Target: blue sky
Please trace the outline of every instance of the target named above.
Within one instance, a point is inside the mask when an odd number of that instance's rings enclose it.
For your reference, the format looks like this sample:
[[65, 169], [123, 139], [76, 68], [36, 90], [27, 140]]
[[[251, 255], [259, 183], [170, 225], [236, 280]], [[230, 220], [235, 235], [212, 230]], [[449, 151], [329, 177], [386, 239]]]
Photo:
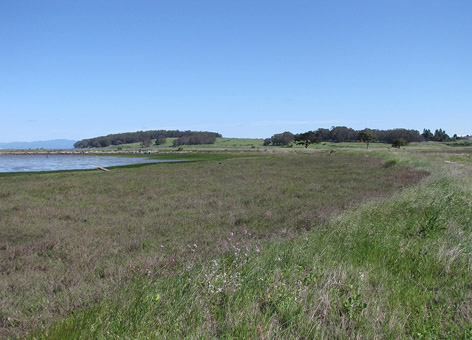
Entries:
[[0, 142], [26, 141], [62, 138], [79, 139], [119, 132], [155, 129], [206, 130], [220, 132], [226, 137], [267, 137], [286, 130], [296, 133], [339, 125], [357, 128], [411, 128], [420, 130], [442, 128], [451, 134], [472, 134], [472, 0], [334, 0], [330, 1], [274, 0], [166, 0], [90, 0], [72, 1], [2, 0], [0, 6]]

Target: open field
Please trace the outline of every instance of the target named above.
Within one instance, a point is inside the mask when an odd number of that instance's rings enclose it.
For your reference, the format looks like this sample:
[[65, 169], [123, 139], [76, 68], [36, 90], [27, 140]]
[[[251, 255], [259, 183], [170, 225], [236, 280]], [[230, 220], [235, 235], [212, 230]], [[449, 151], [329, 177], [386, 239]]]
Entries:
[[[179, 147], [185, 150], [238, 150], [269, 149], [280, 149], [280, 147], [268, 146], [263, 146], [264, 139], [236, 138], [217, 138], [215, 144], [191, 145], [183, 145]], [[450, 152], [457, 152], [456, 148], [460, 148], [471, 149], [472, 141], [456, 141], [444, 143], [432, 142], [414, 143], [402, 148], [429, 151], [436, 150], [450, 150]], [[336, 150], [343, 149], [359, 149], [366, 148], [365, 144], [361, 142], [344, 142], [340, 143], [328, 142], [321, 142], [323, 143], [310, 145], [307, 149], [321, 150], [329, 148]], [[173, 147], [172, 143], [177, 138], [167, 138], [166, 143], [158, 146], [154, 145], [155, 140], [152, 140], [152, 144], [150, 148], [143, 148], [146, 149], [166, 151], [179, 149], [177, 147]], [[143, 149], [140, 143], [133, 143], [129, 144], [124, 144], [117, 146], [110, 146], [99, 150], [105, 150], [109, 149], [136, 150]], [[375, 142], [369, 144], [369, 149], [377, 150], [380, 149], [384, 150], [392, 148], [391, 144], [385, 143]], [[293, 143], [288, 147], [282, 147], [290, 149], [303, 149], [304, 145], [297, 145]], [[89, 151], [94, 149], [88, 149]]]
[[[256, 148], [271, 149], [280, 149], [280, 147], [268, 146], [263, 145], [264, 139], [232, 138], [217, 138], [215, 144], [191, 145], [183, 145], [179, 147], [187, 150], [206, 149], [226, 149], [230, 150], [235, 149], [252, 149]], [[353, 148], [357, 149], [366, 145], [363, 143], [341, 143], [323, 142], [319, 144], [313, 144], [308, 147], [311, 149], [322, 149], [328, 147], [339, 149], [340, 148]], [[165, 144], [157, 146], [154, 144], [156, 140], [152, 140], [151, 149], [160, 149], [165, 150], [171, 148], [175, 149], [178, 147], [173, 147], [173, 141], [177, 138], [167, 138]], [[110, 146], [103, 149], [115, 149], [119, 148], [124, 149], [137, 149], [142, 148], [140, 143], [131, 143], [129, 144], [124, 144], [117, 146]], [[372, 143], [368, 146], [375, 149], [386, 149], [391, 147], [391, 144], [379, 143]], [[302, 149], [305, 146], [292, 143], [290, 148]], [[444, 145], [436, 144], [441, 147], [445, 147]]]
[[[180, 147], [187, 149], [193, 149], [202, 147], [212, 149], [236, 148], [240, 148], [263, 147], [263, 139], [236, 138], [217, 138], [215, 144], [193, 145], [184, 145]], [[158, 146], [154, 145], [155, 141], [156, 140], [152, 140], [152, 144], [151, 148], [155, 148], [164, 149], [173, 147], [173, 141], [178, 138], [167, 138], [166, 143]], [[128, 148], [132, 148], [137, 149], [141, 148], [141, 143], [132, 143], [128, 144], [123, 144], [119, 146], [111, 146], [107, 148], [115, 149], [118, 147], [125, 149]]]
[[36, 174], [19, 174], [0, 177], [1, 220], [0, 241], [1, 337], [23, 334], [75, 309], [102, 298], [124, 283], [143, 275], [167, 275], [200, 258], [209, 259], [232, 248], [226, 237], [231, 232], [241, 238], [248, 237], [257, 240], [297, 237], [298, 233], [319, 227], [333, 216], [368, 199], [389, 197], [395, 191], [424, 177], [425, 173], [396, 167], [384, 167], [383, 162], [371, 157], [318, 154], [267, 154], [263, 153], [211, 154], [186, 154], [187, 159], [202, 157], [216, 160], [181, 164], [164, 164], [116, 169], [109, 173], [82, 171]]

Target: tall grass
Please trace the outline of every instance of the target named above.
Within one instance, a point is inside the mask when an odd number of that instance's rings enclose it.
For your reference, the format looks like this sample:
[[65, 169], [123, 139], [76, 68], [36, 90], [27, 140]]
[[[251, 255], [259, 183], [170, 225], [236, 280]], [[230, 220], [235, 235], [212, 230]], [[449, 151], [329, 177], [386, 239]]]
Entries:
[[369, 202], [356, 209], [345, 212], [327, 223], [322, 223], [290, 240], [257, 240], [248, 232], [227, 233], [227, 254], [176, 268], [174, 273], [155, 273], [141, 276], [109, 298], [77, 313], [31, 338], [36, 339], [300, 339], [472, 339], [472, 272], [472, 240], [471, 233], [472, 211], [472, 169], [441, 162], [429, 164], [433, 174], [430, 179], [422, 184], [405, 190], [387, 200]]
[[[320, 228], [335, 215], [370, 199], [386, 198], [402, 188], [423, 179], [426, 173], [397, 167], [386, 168], [382, 162], [372, 157], [322, 153], [310, 154], [293, 154], [239, 153], [222, 155], [190, 154], [187, 159], [215, 158], [215, 161], [150, 165], [142, 167], [114, 169], [110, 172], [77, 171], [39, 174], [24, 174], [0, 177], [0, 338], [22, 336], [32, 330], [47, 327], [51, 322], [76, 310], [108, 298], [113, 299], [114, 292], [138, 277], [164, 277], [171, 282], [182, 269], [219, 256], [238, 246], [233, 242], [261, 242], [266, 239], [291, 239], [307, 230]], [[84, 332], [95, 327], [83, 320]]]

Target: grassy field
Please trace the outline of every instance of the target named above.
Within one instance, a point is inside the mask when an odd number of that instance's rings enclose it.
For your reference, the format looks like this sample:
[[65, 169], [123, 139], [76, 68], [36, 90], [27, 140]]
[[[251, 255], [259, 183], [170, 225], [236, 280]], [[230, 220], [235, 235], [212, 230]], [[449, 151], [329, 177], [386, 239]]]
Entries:
[[[185, 145], [180, 147], [187, 149], [206, 148], [212, 149], [239, 148], [248, 148], [263, 147], [263, 139], [234, 138], [217, 138], [215, 144], [193, 145]], [[158, 146], [154, 146], [155, 140], [152, 140], [152, 144], [151, 148], [164, 149], [173, 148], [173, 141], [178, 138], [166, 138], [166, 143]], [[141, 148], [141, 143], [132, 143], [130, 144], [125, 144], [118, 146], [124, 149], [137, 149]], [[110, 146], [109, 148], [117, 149], [117, 146]]]
[[[184, 145], [179, 147], [185, 150], [200, 150], [204, 149], [211, 150], [241, 150], [264, 149], [280, 149], [280, 147], [268, 146], [263, 145], [264, 139], [232, 138], [217, 138], [215, 144], [193, 145]], [[439, 143], [435, 142], [421, 143], [414, 143], [403, 148], [407, 149], [412, 148], [416, 150], [424, 150], [428, 151], [442, 149], [449, 149], [462, 148], [472, 146], [472, 141], [454, 141], [456, 142]], [[345, 142], [341, 143], [323, 142], [322, 143], [309, 145], [309, 149], [322, 150], [329, 148], [337, 150], [354, 149], [359, 149], [366, 148], [366, 144], [359, 142]], [[155, 149], [164, 151], [177, 149], [177, 147], [173, 147], [173, 141], [177, 138], [167, 138], [165, 144], [158, 146], [154, 145], [155, 140], [153, 140], [150, 149]], [[132, 143], [118, 146], [112, 146], [103, 149], [115, 149], [120, 148], [124, 150], [131, 149], [141, 149], [141, 143]], [[380, 150], [392, 149], [391, 144], [376, 142], [369, 144], [369, 149], [374, 150], [382, 149]], [[304, 145], [297, 145], [293, 143], [290, 146], [282, 148], [293, 149], [303, 149]], [[451, 150], [451, 152], [457, 152], [457, 150]]]
[[[263, 145], [264, 139], [232, 138], [217, 138], [215, 144], [191, 145], [184, 145], [180, 147], [186, 150], [210, 149], [226, 149], [230, 150], [235, 149], [252, 149], [256, 148], [271, 149], [280, 149], [280, 147], [268, 146]], [[366, 147], [364, 143], [342, 143], [322, 142], [324, 143], [310, 145], [308, 149], [325, 149], [328, 147], [338, 149], [354, 148], [355, 149]], [[173, 141], [177, 138], [167, 138], [165, 144], [157, 146], [154, 145], [155, 140], [152, 140], [151, 149], [160, 149], [165, 150], [170, 148], [173, 149], [177, 149], [173, 145]], [[391, 148], [391, 144], [379, 143], [370, 143], [369, 147], [372, 149], [384, 149]], [[137, 149], [142, 148], [140, 143], [132, 143], [128, 144], [123, 144], [119, 146], [119, 148], [126, 149]], [[289, 148], [301, 149], [305, 146], [292, 143]], [[436, 143], [436, 147], [447, 147], [443, 144]], [[115, 149], [118, 147], [116, 146], [111, 146], [107, 148]], [[428, 145], [427, 148], [431, 148]]]
[[290, 339], [296, 338], [357, 339], [468, 339], [472, 337], [471, 318], [471, 212], [472, 190], [470, 162], [450, 161], [451, 154], [376, 149], [369, 151], [349, 147], [332, 153], [320, 151], [272, 153], [264, 152], [187, 154], [187, 160], [212, 159], [198, 162], [150, 165], [142, 167], [115, 169], [110, 173], [77, 171], [0, 177], [1, 222], [0, 241], [0, 338], [30, 335], [30, 339], [84, 339], [229, 338]]

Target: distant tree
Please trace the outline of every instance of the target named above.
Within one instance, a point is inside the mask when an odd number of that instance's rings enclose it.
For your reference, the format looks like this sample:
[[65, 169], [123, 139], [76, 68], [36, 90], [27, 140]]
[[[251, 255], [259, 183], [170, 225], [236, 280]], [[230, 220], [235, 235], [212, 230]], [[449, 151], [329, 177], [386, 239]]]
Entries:
[[395, 129], [383, 130], [374, 130], [375, 133], [378, 139], [378, 141], [391, 144], [395, 140], [400, 138], [404, 139], [409, 142], [420, 142], [424, 141], [424, 137], [416, 130], [410, 130], [399, 128]]
[[328, 141], [329, 139], [330, 134], [330, 130], [325, 128], [320, 128], [315, 131], [316, 138], [317, 136], [320, 140], [321, 141]]
[[155, 145], [162, 145], [166, 143], [166, 138], [165, 134], [158, 134], [156, 137]]
[[422, 135], [426, 141], [430, 141], [434, 140], [434, 136], [432, 132], [428, 129], [424, 129]]
[[321, 142], [321, 138], [317, 137], [314, 131], [309, 131], [304, 133], [294, 135], [294, 140], [297, 145], [304, 145], [306, 149], [311, 144], [317, 144]]
[[359, 131], [358, 136], [357, 134], [357, 139], [362, 142], [366, 143], [368, 150], [369, 144], [369, 143], [373, 142], [377, 140], [377, 137], [375, 133], [371, 129], [367, 129], [366, 127], [366, 129]]
[[294, 136], [291, 132], [285, 131], [285, 132], [277, 134], [275, 134], [271, 137], [271, 141], [272, 145], [277, 146], [281, 146], [288, 145], [293, 142], [294, 138]]
[[348, 128], [344, 126], [339, 126], [335, 127], [332, 127], [330, 132], [329, 135], [329, 139], [332, 141], [337, 143], [342, 142], [346, 142], [355, 141], [357, 136], [357, 134], [355, 130], [351, 128]]
[[217, 137], [218, 139], [221, 135], [216, 133], [208, 132], [190, 132], [185, 134], [173, 141], [173, 146], [188, 145], [214, 144], [216, 140]]
[[401, 146], [405, 146], [408, 145], [408, 141], [402, 138], [398, 138], [394, 140], [392, 144], [392, 147], [398, 148], [398, 150]]
[[146, 139], [141, 142], [141, 147], [147, 148], [151, 146], [152, 143], [151, 139]]
[[435, 130], [434, 136], [434, 140], [439, 142], [443, 142], [451, 140], [450, 139], [450, 138], [446, 132], [447, 131], [445, 131], [441, 129], [437, 129], [439, 130]]

